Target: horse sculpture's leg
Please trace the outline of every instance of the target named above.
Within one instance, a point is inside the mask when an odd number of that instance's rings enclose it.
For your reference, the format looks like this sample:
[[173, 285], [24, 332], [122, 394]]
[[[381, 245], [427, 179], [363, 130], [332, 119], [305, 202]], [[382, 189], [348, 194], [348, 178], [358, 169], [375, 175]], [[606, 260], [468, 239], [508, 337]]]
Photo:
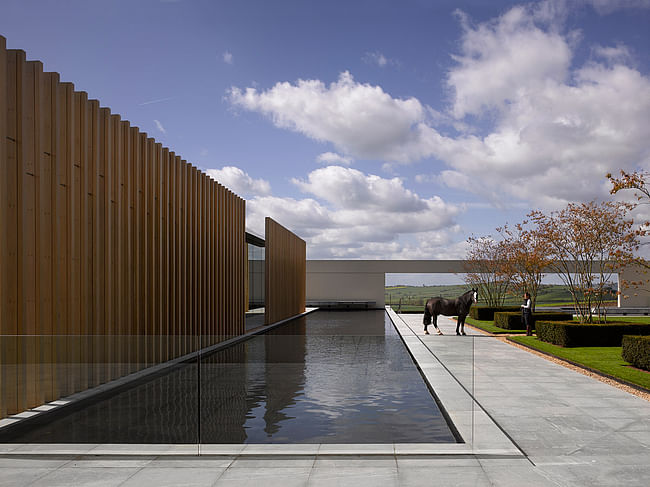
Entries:
[[428, 304], [426, 305], [425, 305], [423, 321], [424, 328], [424, 332], [425, 334], [429, 334], [428, 329], [427, 331], [428, 326], [431, 322], [431, 313], [430, 313]]
[[434, 315], [434, 318], [433, 323], [436, 329], [438, 335], [442, 335], [443, 334], [441, 330], [438, 328], [437, 323], [437, 316], [439, 315]]
[[[464, 315], [458, 317], [457, 328], [457, 334], [466, 335], [465, 331], [464, 330], [465, 318], [467, 317]], [[458, 328], [460, 325], [460, 333], [458, 333]]]

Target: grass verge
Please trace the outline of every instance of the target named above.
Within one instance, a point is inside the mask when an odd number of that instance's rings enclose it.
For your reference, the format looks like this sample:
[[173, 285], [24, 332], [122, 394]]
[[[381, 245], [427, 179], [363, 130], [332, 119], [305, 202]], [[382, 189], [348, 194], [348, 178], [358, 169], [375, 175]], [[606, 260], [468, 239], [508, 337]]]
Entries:
[[583, 366], [619, 380], [650, 390], [650, 373], [636, 369], [622, 359], [621, 352], [621, 347], [585, 347], [565, 348], [540, 341], [535, 337], [519, 336], [507, 338], [512, 341], [570, 362], [576, 365]]
[[[613, 317], [608, 317], [606, 322], [620, 322], [635, 323], [639, 323], [650, 324], [650, 316], [617, 316]], [[597, 322], [596, 318], [593, 322]], [[575, 316], [573, 320], [576, 320]]]
[[467, 316], [465, 323], [490, 333], [497, 334], [504, 334], [523, 333], [525, 334], [526, 330], [513, 330], [505, 329], [498, 327], [494, 325], [493, 321], [487, 320], [476, 320]]

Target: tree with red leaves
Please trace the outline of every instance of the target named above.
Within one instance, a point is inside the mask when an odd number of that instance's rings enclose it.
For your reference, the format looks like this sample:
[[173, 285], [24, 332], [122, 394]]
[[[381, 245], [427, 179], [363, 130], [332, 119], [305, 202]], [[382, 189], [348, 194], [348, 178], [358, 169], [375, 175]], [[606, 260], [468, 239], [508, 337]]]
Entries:
[[639, 229], [628, 216], [632, 206], [625, 203], [605, 202], [599, 203], [593, 202], [587, 203], [570, 203], [564, 209], [547, 214], [537, 211], [530, 212], [529, 217], [536, 226], [534, 234], [549, 250], [549, 268], [558, 274], [571, 294], [573, 299], [575, 312], [581, 322], [593, 323], [593, 309], [598, 310], [599, 317], [608, 283], [618, 270], [636, 262], [641, 238], [647, 233], [643, 228]]

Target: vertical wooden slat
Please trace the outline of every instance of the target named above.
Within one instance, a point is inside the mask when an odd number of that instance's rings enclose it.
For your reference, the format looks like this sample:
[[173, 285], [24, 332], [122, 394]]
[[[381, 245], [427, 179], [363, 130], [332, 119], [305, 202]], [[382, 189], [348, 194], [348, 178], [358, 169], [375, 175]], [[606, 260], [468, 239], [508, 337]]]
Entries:
[[206, 240], [207, 236], [206, 221], [206, 175], [200, 172], [198, 172], [200, 190], [199, 194], [200, 210], [200, 248], [199, 261], [201, 262], [200, 269], [200, 276], [201, 288], [199, 309], [202, 309], [200, 327], [201, 347], [207, 346], [207, 316], [206, 312], [207, 306], [207, 270], [208, 262], [206, 248], [207, 250]]
[[133, 239], [133, 265], [131, 270], [133, 285], [133, 292], [132, 296], [133, 304], [133, 319], [130, 331], [133, 350], [133, 362], [132, 371], [137, 371], [141, 360], [140, 345], [141, 336], [143, 328], [143, 302], [141, 294], [142, 292], [142, 256], [141, 252], [142, 238], [142, 207], [141, 156], [139, 131], [136, 126], [130, 128], [132, 159], [133, 207], [133, 227], [132, 231]]
[[[224, 227], [227, 229], [224, 235], [224, 276], [225, 282], [223, 299], [225, 304], [230, 302], [231, 287], [231, 261], [228, 257], [230, 254], [230, 237], [232, 228], [231, 227], [232, 224], [230, 212], [231, 208], [231, 192], [224, 188]], [[232, 335], [231, 310], [224, 306], [226, 314], [225, 317], [225, 334], [229, 336]]]
[[154, 285], [153, 297], [154, 301], [153, 325], [154, 329], [154, 363], [159, 363], [161, 360], [161, 338], [162, 332], [161, 328], [162, 318], [162, 291], [161, 268], [162, 263], [161, 220], [161, 161], [162, 145], [159, 143], [154, 143], [153, 173], [154, 207], [154, 240], [153, 253], [154, 261], [153, 265]]
[[17, 224], [15, 213], [16, 202], [15, 187], [16, 175], [15, 158], [9, 158], [9, 152], [15, 152], [15, 141], [10, 138], [7, 128], [9, 115], [8, 102], [8, 64], [5, 38], [0, 35], [0, 229], [4, 229], [0, 242], [0, 418], [7, 415], [7, 398], [14, 395], [11, 391], [14, 382], [7, 377], [13, 372], [13, 364], [9, 365], [7, 352], [8, 344], [15, 339], [8, 336], [15, 335], [16, 319], [16, 282], [17, 276], [15, 246], [16, 246]]
[[37, 355], [34, 336], [44, 332], [51, 335], [52, 303], [53, 288], [52, 284], [51, 225], [49, 206], [46, 201], [41, 206], [41, 199], [51, 199], [51, 169], [49, 164], [40, 164], [40, 104], [42, 65], [37, 62], [27, 62], [23, 64], [24, 79], [22, 103], [23, 107], [22, 127], [23, 181], [23, 217], [25, 223], [23, 227], [23, 243], [25, 250], [24, 271], [25, 275], [24, 284], [25, 299], [24, 330], [25, 338], [22, 350], [24, 354], [25, 371], [24, 390], [18, 392], [22, 410], [31, 407], [39, 400], [36, 387], [40, 372], [36, 369]]
[[4, 152], [0, 153], [3, 163], [0, 169], [0, 184], [2, 195], [2, 223], [7, 232], [0, 241], [2, 252], [0, 256], [2, 260], [1, 276], [2, 282], [2, 316], [0, 320], [0, 332], [4, 335], [2, 349], [3, 365], [1, 372], [2, 380], [2, 396], [0, 412], [3, 416], [18, 412], [18, 382], [20, 378], [20, 366], [18, 362], [18, 345], [16, 336], [21, 328], [22, 316], [22, 283], [23, 279], [22, 268], [23, 251], [21, 247], [22, 243], [22, 211], [20, 206], [22, 199], [22, 171], [19, 153], [19, 116], [18, 53], [14, 51], [6, 51], [6, 41], [1, 37], [0, 61], [5, 60], [0, 67], [0, 85], [5, 85], [0, 95], [0, 107], [4, 107], [0, 127], [3, 131]]
[[141, 205], [140, 212], [140, 274], [141, 278], [139, 295], [140, 303], [140, 318], [141, 322], [139, 330], [139, 361], [141, 369], [147, 366], [147, 353], [146, 344], [148, 332], [149, 308], [149, 280], [148, 270], [149, 266], [148, 257], [148, 251], [149, 239], [148, 226], [149, 222], [148, 217], [149, 199], [148, 178], [148, 151], [149, 145], [147, 139], [146, 134], [142, 133], [138, 136], [140, 149], [139, 162], [140, 167], [139, 172], [140, 196]]
[[68, 298], [70, 290], [68, 272], [69, 245], [68, 240], [69, 226], [68, 189], [67, 185], [68, 169], [68, 135], [66, 93], [66, 87], [59, 82], [58, 74], [47, 73], [49, 80], [48, 89], [51, 93], [51, 112], [46, 118], [53, 125], [45, 130], [50, 133], [51, 146], [43, 149], [50, 154], [49, 161], [51, 168], [51, 194], [52, 258], [52, 272], [54, 289], [53, 298], [53, 338], [52, 342], [57, 389], [49, 399], [53, 399], [72, 393], [71, 370], [68, 305]]
[[226, 258], [225, 247], [225, 237], [227, 233], [227, 229], [225, 225], [226, 214], [225, 213], [225, 188], [220, 185], [219, 190], [218, 211], [219, 213], [218, 218], [219, 226], [218, 230], [219, 248], [219, 263], [218, 267], [219, 285], [219, 314], [218, 331], [221, 340], [226, 333], [226, 312], [225, 299], [226, 277], [225, 262]]
[[124, 239], [123, 224], [123, 205], [122, 196], [123, 174], [123, 162], [124, 158], [122, 138], [121, 117], [114, 114], [110, 116], [112, 145], [111, 143], [112, 156], [110, 161], [111, 175], [111, 259], [112, 263], [110, 270], [112, 277], [111, 287], [112, 291], [112, 316], [111, 325], [107, 339], [111, 352], [109, 357], [111, 374], [109, 375], [111, 380], [120, 376], [122, 372], [120, 363], [124, 360], [119, 341], [124, 310], [123, 283], [123, 247], [122, 243]]
[[190, 165], [190, 187], [189, 192], [190, 218], [189, 242], [190, 252], [190, 262], [188, 266], [189, 273], [190, 313], [190, 330], [189, 335], [193, 337], [198, 336], [197, 323], [197, 313], [198, 309], [197, 290], [198, 284], [196, 279], [198, 270], [196, 256], [196, 237], [197, 221], [196, 198], [197, 191], [196, 184], [196, 168]]
[[95, 224], [94, 199], [94, 184], [93, 180], [95, 172], [93, 142], [95, 138], [93, 134], [94, 129], [92, 111], [92, 105], [86, 92], [79, 92], [75, 97], [79, 119], [79, 161], [81, 173], [81, 186], [80, 190], [82, 201], [80, 211], [80, 217], [82, 221], [81, 262], [81, 297], [82, 301], [81, 310], [82, 358], [82, 387], [86, 388], [91, 386], [93, 379], [93, 370], [92, 366], [93, 358], [94, 308], [94, 267], [93, 263], [94, 251], [94, 228]]
[[104, 333], [104, 272], [103, 268], [104, 260], [104, 230], [103, 226], [104, 216], [103, 208], [104, 202], [104, 177], [101, 165], [102, 155], [100, 144], [102, 127], [98, 100], [89, 100], [89, 112], [91, 133], [90, 138], [90, 189], [92, 196], [92, 234], [91, 244], [92, 254], [90, 258], [92, 262], [92, 306], [91, 315], [93, 320], [92, 331], [92, 386], [99, 384], [101, 380], [101, 364], [104, 358], [101, 337]]
[[177, 176], [177, 158], [174, 152], [170, 152], [169, 165], [169, 200], [168, 204], [169, 226], [169, 297], [169, 313], [170, 355], [172, 359], [178, 357], [178, 346], [177, 311], [177, 303], [178, 299], [177, 290], [177, 275], [176, 260], [177, 230], [176, 226], [177, 218], [177, 189], [178, 185]]
[[215, 311], [217, 307], [216, 282], [216, 263], [215, 259], [216, 255], [215, 236], [215, 206], [216, 186], [213, 181], [210, 181], [209, 187], [210, 191], [210, 198], [209, 203], [210, 215], [209, 220], [210, 224], [209, 231], [210, 242], [209, 246], [211, 258], [210, 267], [210, 295], [209, 299], [211, 304], [209, 315], [210, 327], [209, 328], [210, 343], [212, 344], [216, 342], [216, 334], [215, 325], [216, 327]]
[[197, 301], [197, 309], [200, 311], [198, 315], [197, 330], [199, 338], [199, 343], [202, 344], [203, 342], [202, 338], [205, 334], [205, 268], [204, 264], [205, 260], [204, 247], [205, 234], [204, 219], [204, 175], [197, 170], [197, 238], [197, 280], [198, 284]]
[[174, 268], [174, 274], [173, 279], [175, 291], [174, 292], [174, 319], [175, 341], [175, 354], [178, 358], [182, 353], [181, 347], [182, 341], [181, 302], [181, 273], [182, 269], [180, 264], [181, 250], [181, 203], [180, 199], [181, 189], [181, 158], [177, 154], [174, 158], [174, 200], [173, 204], [174, 214], [174, 252], [173, 256]]
[[71, 340], [73, 368], [71, 385], [73, 392], [82, 391], [85, 387], [81, 380], [84, 376], [82, 355], [84, 348], [81, 337], [84, 329], [82, 320], [83, 299], [82, 295], [83, 230], [82, 220], [83, 194], [82, 186], [83, 174], [79, 160], [81, 150], [79, 132], [79, 111], [78, 102], [72, 83], [65, 83], [67, 117], [66, 117], [68, 145], [67, 163], [68, 167], [68, 177], [67, 181], [69, 217], [68, 238], [69, 245], [68, 252], [68, 278], [70, 285], [70, 290], [68, 296], [68, 304]]
[[73, 92], [74, 114], [73, 188], [70, 189], [74, 193], [73, 214], [75, 240], [78, 245], [73, 254], [78, 253], [78, 262], [73, 264], [71, 272], [77, 287], [73, 294], [78, 297], [79, 302], [76, 310], [72, 314], [72, 319], [78, 319], [78, 325], [74, 327], [79, 336], [79, 378], [77, 390], [85, 390], [88, 386], [88, 369], [86, 365], [89, 361], [87, 338], [90, 320], [89, 311], [89, 288], [91, 284], [89, 258], [89, 195], [87, 171], [88, 157], [88, 137], [89, 133], [88, 124], [87, 93], [81, 92]]
[[187, 254], [187, 163], [181, 159], [181, 199], [180, 203], [181, 209], [181, 257], [180, 261], [181, 273], [180, 279], [181, 287], [181, 332], [183, 336], [181, 349], [181, 353], [186, 354], [188, 350], [188, 338], [187, 325], [188, 321], [187, 302], [188, 265]]
[[168, 227], [169, 219], [169, 209], [168, 205], [169, 197], [168, 193], [169, 189], [169, 150], [163, 147], [161, 158], [161, 196], [160, 200], [161, 212], [161, 307], [161, 323], [162, 355], [161, 360], [166, 361], [170, 359], [169, 350], [169, 302], [170, 298], [169, 291], [168, 269], [169, 259], [169, 231]]
[[130, 122], [126, 121], [120, 123], [122, 144], [122, 161], [120, 185], [121, 217], [122, 238], [119, 242], [122, 251], [121, 284], [122, 315], [118, 324], [120, 335], [118, 345], [122, 355], [121, 376], [133, 372], [131, 365], [133, 361], [133, 343], [130, 337], [130, 331], [134, 325], [133, 314], [133, 228], [133, 202], [132, 159]]
[[146, 247], [145, 251], [146, 265], [147, 287], [145, 295], [145, 301], [147, 304], [147, 308], [145, 350], [146, 356], [145, 365], [148, 366], [154, 363], [154, 352], [153, 347], [154, 341], [154, 312], [155, 300], [154, 273], [153, 269], [154, 265], [154, 250], [153, 239], [154, 235], [153, 218], [154, 204], [153, 189], [153, 164], [154, 140], [150, 138], [146, 138], [146, 155], [145, 168], [146, 172], [144, 176], [146, 187]]
[[79, 339], [80, 331], [80, 288], [79, 283], [80, 267], [80, 227], [79, 210], [81, 205], [79, 197], [79, 172], [75, 162], [76, 158], [75, 153], [77, 148], [75, 136], [76, 125], [75, 118], [74, 86], [70, 83], [61, 83], [62, 122], [65, 127], [62, 137], [65, 149], [61, 163], [66, 167], [62, 174], [63, 179], [59, 184], [65, 188], [66, 225], [65, 232], [66, 257], [65, 262], [65, 278], [67, 285], [65, 308], [67, 358], [68, 364], [68, 393], [73, 393], [81, 390], [80, 382], [81, 372], [81, 343]]

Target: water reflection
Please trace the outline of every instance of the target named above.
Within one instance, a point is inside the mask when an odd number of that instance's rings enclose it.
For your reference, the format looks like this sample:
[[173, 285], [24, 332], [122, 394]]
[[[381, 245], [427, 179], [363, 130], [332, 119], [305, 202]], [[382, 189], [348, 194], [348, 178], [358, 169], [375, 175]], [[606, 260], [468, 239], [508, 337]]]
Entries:
[[196, 364], [186, 364], [169, 373], [44, 425], [11, 440], [15, 442], [100, 443], [194, 443], [198, 441], [205, 443], [379, 443], [402, 442], [455, 442], [454, 437], [384, 310], [352, 312], [317, 312], [282, 326], [268, 333], [202, 359], [200, 371], [200, 395], [197, 388], [199, 373]]

